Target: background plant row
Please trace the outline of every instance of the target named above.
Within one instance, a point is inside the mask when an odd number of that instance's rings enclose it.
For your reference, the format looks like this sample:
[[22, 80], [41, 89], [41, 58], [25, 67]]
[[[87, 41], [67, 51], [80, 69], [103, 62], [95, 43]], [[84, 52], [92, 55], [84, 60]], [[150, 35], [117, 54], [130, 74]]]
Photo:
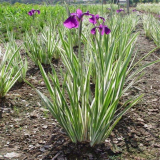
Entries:
[[[1, 4], [0, 7], [0, 28], [1, 42], [6, 41], [8, 41], [7, 32], [8, 31], [13, 31], [15, 34], [15, 38], [17, 39], [21, 39], [24, 32], [28, 31], [32, 28], [30, 27], [36, 28], [38, 32], [39, 31], [46, 25], [50, 24], [51, 23], [57, 24], [57, 26], [58, 26], [62, 25], [64, 20], [67, 16], [67, 13], [65, 7], [60, 5], [51, 6], [43, 5], [23, 4], [18, 4], [20, 3], [13, 5], [5, 5]], [[95, 12], [99, 12], [100, 9], [101, 11], [101, 5], [83, 5], [75, 6], [73, 5], [69, 7], [70, 11], [73, 12], [78, 7], [85, 11], [86, 10], [90, 10], [90, 12], [94, 11]], [[35, 19], [34, 19], [28, 15], [28, 11], [32, 9], [36, 9], [40, 10], [41, 14], [37, 15]], [[109, 10], [106, 8], [110, 8], [110, 7], [109, 3], [108, 5], [104, 5], [105, 11], [104, 9], [104, 13], [109, 13]], [[117, 9], [117, 5], [112, 5], [112, 8]]]

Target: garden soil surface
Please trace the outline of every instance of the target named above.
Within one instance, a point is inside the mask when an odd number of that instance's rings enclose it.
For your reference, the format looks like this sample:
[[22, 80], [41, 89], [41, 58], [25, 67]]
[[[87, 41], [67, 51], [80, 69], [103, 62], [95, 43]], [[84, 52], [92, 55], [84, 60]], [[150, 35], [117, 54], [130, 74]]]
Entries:
[[[143, 99], [138, 104], [131, 108], [129, 112], [122, 118], [107, 140], [102, 144], [91, 147], [86, 143], [73, 144], [64, 131], [57, 122], [43, 105], [39, 97], [34, 90], [27, 83], [16, 83], [12, 89], [10, 90], [5, 98], [0, 100], [0, 108], [2, 112], [0, 112], [0, 160], [57, 160], [120, 160], [118, 159], [127, 160], [160, 160], [160, 62], [151, 66], [145, 70], [145, 73], [139, 82], [132, 87], [129, 93], [121, 98], [137, 96], [137, 95], [144, 94]], [[140, 33], [136, 42], [135, 53], [137, 50], [137, 60], [156, 47], [153, 42], [153, 41], [146, 39], [143, 29], [142, 24], [138, 24], [136, 31]], [[42, 77], [38, 68], [28, 58], [29, 64], [29, 69], [27, 73], [27, 80], [47, 96], [49, 96]], [[143, 64], [145, 64], [160, 58], [160, 51], [155, 51], [148, 57], [143, 60]], [[64, 67], [60, 59], [59, 61], [53, 61], [54, 66], [59, 78], [62, 79], [59, 69]], [[48, 73], [51, 70], [49, 66], [45, 66], [45, 69]], [[21, 54], [24, 54], [23, 49]]]

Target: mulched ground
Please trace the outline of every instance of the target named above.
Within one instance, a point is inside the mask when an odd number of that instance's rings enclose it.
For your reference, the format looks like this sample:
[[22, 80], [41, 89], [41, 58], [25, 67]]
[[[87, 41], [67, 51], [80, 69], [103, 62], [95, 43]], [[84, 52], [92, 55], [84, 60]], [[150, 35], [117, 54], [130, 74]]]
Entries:
[[[142, 101], [131, 109], [121, 120], [116, 127], [109, 138], [102, 144], [91, 148], [87, 143], [75, 144], [71, 143], [71, 142], [63, 130], [58, 124], [57, 122], [43, 106], [40, 99], [33, 89], [28, 85], [26, 83], [16, 84], [8, 94], [5, 99], [0, 99], [0, 107], [3, 111], [2, 116], [0, 119], [0, 160], [9, 160], [7, 159], [18, 160], [79, 160], [116, 160], [120, 159], [125, 160], [160, 160], [160, 83], [160, 63], [157, 63], [145, 70], [145, 73], [140, 82], [135, 85], [127, 96], [135, 96], [144, 93], [145, 95]], [[146, 54], [151, 50], [155, 48], [154, 42], [145, 38], [143, 29], [141, 24], [138, 24], [137, 29], [140, 33], [136, 45], [135, 50], [138, 50], [138, 54], [137, 59], [138, 59]], [[29, 60], [29, 69], [27, 73], [27, 80], [48, 96], [48, 94], [38, 68]], [[143, 61], [144, 64], [157, 59], [160, 55], [160, 51], [157, 51]], [[59, 78], [62, 78], [59, 72], [59, 68], [64, 66], [61, 61], [54, 61], [54, 66], [59, 74]], [[45, 66], [46, 71], [50, 70], [49, 66]]]

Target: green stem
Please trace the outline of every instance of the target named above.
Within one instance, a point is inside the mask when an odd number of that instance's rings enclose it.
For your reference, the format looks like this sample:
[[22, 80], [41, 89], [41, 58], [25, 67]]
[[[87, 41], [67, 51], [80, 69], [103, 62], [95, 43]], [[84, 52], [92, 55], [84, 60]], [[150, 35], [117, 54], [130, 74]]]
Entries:
[[80, 61], [81, 66], [80, 67], [81, 72], [80, 70], [80, 77], [81, 75], [80, 80], [80, 84], [82, 81], [81, 82], [82, 78], [82, 69], [83, 71], [82, 66], [82, 61], [81, 48], [81, 40], [82, 26], [82, 21], [80, 21], [79, 29], [78, 38], [78, 46], [79, 44], [78, 49], [78, 57]]

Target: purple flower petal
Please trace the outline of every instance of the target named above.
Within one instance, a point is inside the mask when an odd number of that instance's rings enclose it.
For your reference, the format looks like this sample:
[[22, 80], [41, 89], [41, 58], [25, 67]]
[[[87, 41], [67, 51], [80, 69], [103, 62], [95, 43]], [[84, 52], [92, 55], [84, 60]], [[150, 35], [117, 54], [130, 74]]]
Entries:
[[119, 13], [123, 11], [124, 13], [124, 9], [120, 9], [115, 11], [118, 13]]
[[32, 16], [33, 14], [30, 10], [28, 13], [29, 16]]
[[65, 27], [70, 28], [68, 29], [74, 28], [78, 28], [79, 24], [78, 19], [77, 21], [76, 16], [70, 16], [67, 20], [66, 19], [64, 23], [63, 23]]
[[100, 30], [101, 35], [104, 35], [105, 31], [103, 27], [102, 30]]
[[89, 12], [90, 11], [88, 11], [84, 13], [79, 9], [78, 10], [77, 8], [76, 13], [72, 13], [69, 15], [71, 15], [66, 21], [65, 19], [64, 26], [70, 29], [73, 28], [78, 28], [80, 20], [81, 22], [84, 15], [90, 15]]
[[124, 11], [125, 10], [121, 8], [120, 11]]
[[89, 22], [93, 24], [96, 24], [98, 19], [100, 18], [98, 14], [95, 15], [91, 14], [89, 14], [93, 17], [89, 18]]
[[99, 26], [100, 27], [98, 27], [101, 34], [102, 35], [104, 35], [105, 31], [104, 27], [101, 23]]
[[106, 34], [109, 34], [111, 31], [106, 25], [104, 29]]
[[40, 14], [40, 10], [35, 10], [33, 9], [29, 11], [28, 14], [29, 16], [33, 16], [36, 12], [39, 14]]
[[37, 10], [37, 13], [40, 14], [40, 10]]
[[96, 17], [95, 16], [91, 16], [93, 17], [89, 18], [89, 22], [93, 24], [96, 24], [97, 22]]
[[106, 20], [102, 17], [98, 17], [103, 20], [103, 24], [105, 21]]
[[97, 20], [100, 18], [98, 14], [95, 15], [95, 16]]
[[81, 19], [83, 15], [83, 12], [79, 9], [77, 9], [76, 12], [78, 18]]
[[74, 16], [76, 16], [79, 22], [80, 21], [81, 21], [83, 16], [86, 15], [90, 15], [89, 12], [90, 11], [88, 11], [84, 13], [79, 9], [77, 9], [76, 13], [72, 13], [69, 15]]
[[94, 34], [92, 35], [96, 34], [96, 27], [95, 27], [91, 29], [91, 34]]
[[31, 10], [31, 11], [33, 15], [36, 11], [34, 9]]
[[98, 27], [96, 27], [92, 28], [91, 33], [91, 34], [95, 34], [96, 32], [96, 28], [98, 28], [99, 31], [101, 35], [108, 34], [112, 31], [108, 28], [109, 27], [103, 24], [100, 24]]
[[82, 14], [85, 15], [89, 16], [90, 15], [89, 11], [85, 12]]
[[101, 35], [104, 35], [104, 33], [107, 34], [109, 34], [111, 31], [106, 25], [100, 24], [99, 29], [101, 33]]
[[98, 14], [94, 15], [92, 14], [88, 14], [93, 17], [89, 18], [89, 22], [95, 25], [99, 19], [102, 19], [104, 24], [105, 20], [103, 17], [99, 17], [99, 15]]
[[77, 13], [70, 13], [71, 16], [77, 16]]

